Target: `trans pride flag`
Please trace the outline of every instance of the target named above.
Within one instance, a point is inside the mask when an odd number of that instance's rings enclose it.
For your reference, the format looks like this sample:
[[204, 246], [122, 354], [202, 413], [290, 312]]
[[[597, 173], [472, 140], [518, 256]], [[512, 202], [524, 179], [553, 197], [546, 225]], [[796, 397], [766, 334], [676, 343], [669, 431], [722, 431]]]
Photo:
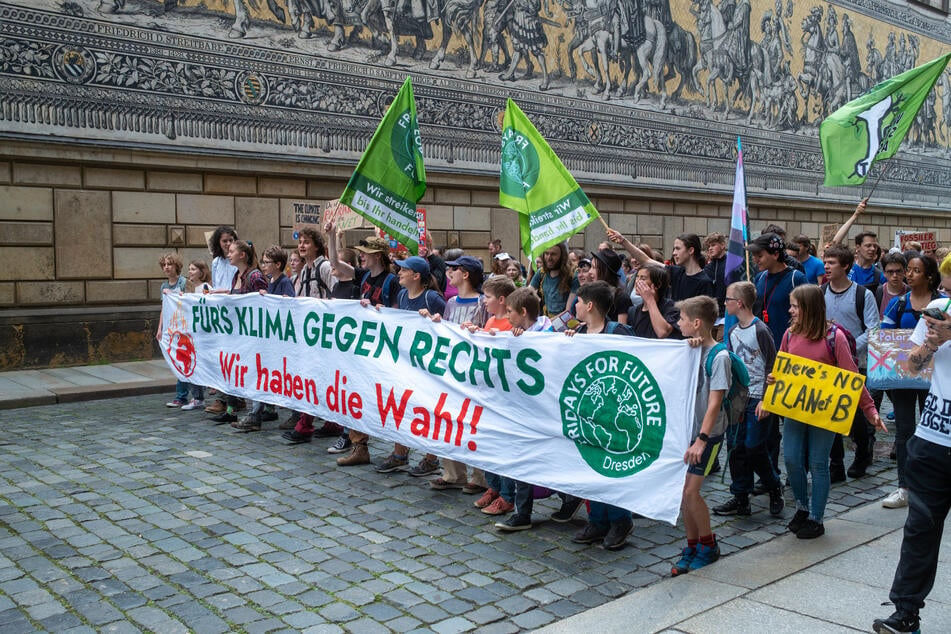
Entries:
[[737, 137], [737, 148], [738, 152], [735, 179], [731, 226], [724, 275], [724, 281], [727, 285], [733, 280], [742, 278], [734, 274], [735, 270], [742, 266], [746, 267], [746, 280], [749, 276], [748, 253], [745, 248], [749, 238], [749, 233], [745, 181], [742, 150], [740, 137]]

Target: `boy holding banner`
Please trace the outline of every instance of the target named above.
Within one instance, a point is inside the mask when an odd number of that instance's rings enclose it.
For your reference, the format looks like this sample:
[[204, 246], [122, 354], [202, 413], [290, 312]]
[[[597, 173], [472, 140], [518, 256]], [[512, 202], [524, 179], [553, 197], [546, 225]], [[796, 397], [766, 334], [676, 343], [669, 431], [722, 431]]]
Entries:
[[[711, 526], [709, 509], [700, 492], [704, 480], [715, 465], [727, 423], [727, 416], [722, 406], [732, 381], [730, 356], [725, 348], [713, 351], [717, 343], [712, 334], [718, 315], [718, 306], [712, 297], [702, 295], [679, 301], [676, 306], [680, 311], [679, 328], [692, 347], [702, 346], [701, 359], [692, 433], [693, 440], [684, 457], [684, 462], [688, 465], [683, 489], [682, 512], [688, 543], [679, 561], [672, 567], [671, 574], [677, 576], [713, 563], [720, 557], [720, 550]], [[715, 353], [710, 374], [706, 373], [706, 358], [711, 353]]]
[[[917, 345], [909, 354], [908, 371], [917, 374], [934, 358], [934, 369], [931, 387], [915, 435], [907, 441], [906, 475], [910, 498], [900, 557], [889, 597], [896, 610], [889, 618], [874, 620], [873, 629], [880, 634], [918, 631], [920, 623], [918, 614], [935, 581], [944, 524], [951, 507], [951, 300], [943, 298], [930, 302], [910, 339]], [[940, 271], [946, 281], [951, 277], [951, 255], [942, 262]]]

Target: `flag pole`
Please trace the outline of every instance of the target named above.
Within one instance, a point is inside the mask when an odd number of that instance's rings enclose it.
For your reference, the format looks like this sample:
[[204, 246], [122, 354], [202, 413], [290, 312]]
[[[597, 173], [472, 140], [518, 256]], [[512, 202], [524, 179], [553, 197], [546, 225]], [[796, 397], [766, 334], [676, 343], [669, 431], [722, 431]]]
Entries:
[[871, 190], [864, 198], [866, 204], [871, 197], [888, 168], [889, 163], [886, 161], [882, 161], [882, 169], [876, 179]]

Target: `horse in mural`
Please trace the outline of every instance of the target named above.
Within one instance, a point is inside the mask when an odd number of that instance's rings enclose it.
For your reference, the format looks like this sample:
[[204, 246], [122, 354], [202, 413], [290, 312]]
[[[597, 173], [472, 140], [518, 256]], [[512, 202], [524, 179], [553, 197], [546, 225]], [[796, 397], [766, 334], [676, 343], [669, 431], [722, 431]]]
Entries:
[[447, 0], [441, 3], [442, 39], [439, 47], [430, 64], [431, 69], [438, 71], [445, 59], [446, 50], [453, 33], [461, 35], [469, 53], [469, 62], [465, 76], [469, 79], [476, 77], [476, 67], [479, 57], [476, 52], [473, 33], [473, 27], [477, 20], [479, 10], [482, 4], [481, 0]]
[[661, 96], [660, 107], [665, 109], [668, 98], [666, 83], [665, 64], [667, 60], [667, 49], [668, 43], [667, 24], [671, 22], [669, 5], [666, 0], [660, 0], [653, 2], [646, 2], [646, 10], [642, 11], [644, 41], [636, 47], [635, 56], [641, 71], [641, 75], [634, 88], [634, 100], [639, 101], [649, 80], [652, 79], [656, 90]]
[[[741, 97], [748, 96], [750, 100], [750, 108], [747, 114], [747, 121], [751, 121], [756, 105], [763, 105], [762, 90], [763, 76], [768, 73], [766, 57], [760, 45], [754, 42], [749, 43], [749, 68], [740, 68], [733, 58], [727, 45], [730, 34], [722, 14], [711, 0], [699, 0], [690, 11], [696, 16], [698, 31], [700, 38], [700, 54], [691, 72], [694, 81], [699, 87], [699, 72], [705, 69], [708, 73], [705, 91], [700, 91], [705, 97], [707, 106], [716, 111], [721, 104], [717, 87], [717, 81], [722, 82], [724, 94], [722, 103], [724, 115], [735, 106]], [[730, 87], [736, 84], [731, 98]]]
[[846, 102], [848, 79], [845, 68], [840, 56], [836, 53], [827, 51], [825, 46], [821, 26], [823, 8], [815, 6], [802, 22], [803, 70], [798, 76], [801, 96], [805, 101], [802, 116], [803, 122], [807, 122], [810, 112], [810, 100], [814, 95], [817, 100], [816, 111], [822, 118], [830, 112]]

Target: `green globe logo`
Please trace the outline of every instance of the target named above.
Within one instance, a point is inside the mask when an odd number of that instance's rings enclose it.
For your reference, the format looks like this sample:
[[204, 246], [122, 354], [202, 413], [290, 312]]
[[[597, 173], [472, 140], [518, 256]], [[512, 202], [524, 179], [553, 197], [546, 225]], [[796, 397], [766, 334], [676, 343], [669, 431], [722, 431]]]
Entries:
[[515, 197], [524, 198], [527, 191], [531, 189], [537, 181], [539, 174], [539, 159], [537, 150], [529, 139], [522, 134], [510, 127], [503, 130], [500, 175], [500, 187], [503, 193]]
[[417, 159], [422, 157], [419, 129], [415, 117], [407, 109], [398, 117], [391, 130], [390, 145], [393, 158], [401, 173], [414, 182], [418, 182], [417, 167]]
[[662, 448], [666, 422], [666, 407], [660, 387], [646, 366], [635, 356], [619, 351], [603, 351], [591, 355], [580, 362], [570, 371], [562, 387], [559, 399], [564, 436], [574, 441], [582, 457], [589, 466], [604, 476], [619, 478], [634, 474], [650, 466], [658, 457]]

